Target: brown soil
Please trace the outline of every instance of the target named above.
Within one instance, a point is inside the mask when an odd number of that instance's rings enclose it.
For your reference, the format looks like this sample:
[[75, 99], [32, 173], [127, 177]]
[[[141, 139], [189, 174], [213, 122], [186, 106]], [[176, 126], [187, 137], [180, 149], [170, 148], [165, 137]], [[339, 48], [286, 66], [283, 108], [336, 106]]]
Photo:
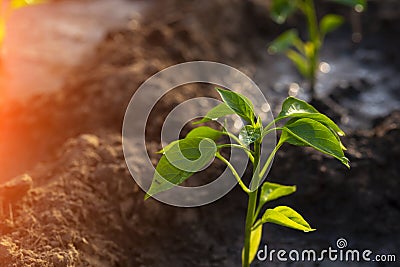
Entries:
[[[181, 209], [167, 206], [153, 200], [143, 201], [144, 194], [137, 186], [127, 170], [122, 153], [120, 129], [125, 108], [131, 96], [142, 82], [157, 71], [176, 63], [200, 59], [214, 60], [236, 66], [246, 66], [245, 72], [250, 72], [255, 65], [255, 56], [252, 52], [242, 53], [243, 48], [249, 51], [260, 46], [257, 37], [259, 29], [247, 26], [255, 15], [255, 11], [240, 0], [228, 4], [224, 1], [188, 3], [180, 0], [180, 9], [175, 11], [173, 1], [165, 1], [155, 10], [146, 15], [147, 20], [133, 23], [126, 28], [112, 32], [98, 47], [95, 55], [73, 73], [62, 91], [33, 98], [28, 103], [15, 103], [4, 108], [0, 125], [0, 140], [9, 140], [0, 144], [0, 166], [7, 166], [1, 173], [2, 180], [26, 172], [0, 186], [1, 203], [0, 208], [0, 266], [5, 266], [239, 266], [243, 224], [246, 205], [245, 196], [238, 188], [217, 202], [201, 208]], [[319, 231], [307, 235], [269, 225], [264, 241], [273, 246], [282, 248], [314, 246], [325, 248], [344, 235], [354, 247], [367, 248], [380, 252], [394, 253], [400, 245], [400, 203], [397, 194], [400, 189], [398, 160], [400, 156], [400, 113], [395, 112], [375, 125], [374, 129], [349, 133], [344, 142], [347, 146], [352, 169], [347, 170], [334, 161], [310, 150], [286, 146], [278, 155], [270, 175], [272, 181], [299, 185], [297, 194], [280, 202], [296, 207]], [[166, 97], [158, 107], [159, 114], [163, 114], [182, 100], [199, 94], [193, 86]], [[158, 149], [158, 127], [148, 131], [150, 153]], [[169, 15], [159, 19], [160, 10]], [[161, 125], [162, 119], [156, 119], [155, 125]]]

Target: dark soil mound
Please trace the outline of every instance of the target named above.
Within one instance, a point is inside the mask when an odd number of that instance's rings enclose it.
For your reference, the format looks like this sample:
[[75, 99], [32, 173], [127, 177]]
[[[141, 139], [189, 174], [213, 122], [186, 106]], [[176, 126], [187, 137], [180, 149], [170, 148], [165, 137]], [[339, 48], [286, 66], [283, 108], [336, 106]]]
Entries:
[[[2, 204], [0, 259], [4, 266], [236, 266], [240, 259], [241, 234], [246, 206], [245, 195], [237, 189], [216, 203], [196, 209], [182, 209], [169, 207], [152, 200], [143, 202], [144, 193], [137, 187], [126, 168], [122, 153], [120, 134], [101, 134], [100, 136], [82, 135], [65, 143], [54, 162], [40, 165], [23, 177], [16, 178], [1, 187], [2, 195], [14, 195], [13, 199], [5, 199]], [[319, 154], [289, 146], [279, 153], [270, 175], [271, 180], [298, 185], [298, 193], [293, 197], [280, 201], [301, 211], [319, 231], [307, 235], [273, 226], [269, 226], [265, 241], [271, 246], [286, 248], [311, 246], [321, 248], [332, 244], [342, 233], [354, 247], [368, 248], [376, 252], [394, 252], [399, 245], [399, 225], [394, 222], [400, 220], [400, 202], [396, 196], [400, 186], [400, 182], [392, 177], [399, 177], [400, 171], [397, 160], [400, 156], [400, 147], [397, 141], [400, 133], [399, 113], [395, 113], [378, 126], [375, 131], [353, 134], [346, 139], [353, 168], [349, 171], [342, 168], [340, 164]]]

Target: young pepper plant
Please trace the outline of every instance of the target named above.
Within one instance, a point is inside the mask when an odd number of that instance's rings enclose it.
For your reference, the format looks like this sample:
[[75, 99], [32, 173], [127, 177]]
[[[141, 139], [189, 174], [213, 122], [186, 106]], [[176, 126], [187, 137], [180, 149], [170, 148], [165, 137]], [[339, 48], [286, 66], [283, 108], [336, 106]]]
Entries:
[[[269, 167], [272, 163], [272, 159], [283, 144], [287, 143], [298, 146], [308, 146], [337, 159], [349, 168], [349, 161], [344, 155], [344, 148], [339, 137], [345, 134], [331, 119], [320, 113], [313, 107], [304, 101], [291, 97], [287, 98], [282, 105], [282, 110], [274, 121], [264, 127], [250, 100], [243, 95], [227, 90], [216, 88], [222, 98], [223, 102], [210, 110], [203, 119], [194, 124], [199, 124], [233, 114], [239, 115], [246, 124], [237, 136], [225, 129], [221, 130], [216, 130], [207, 126], [201, 126], [190, 131], [184, 139], [177, 140], [164, 147], [161, 151], [163, 154], [157, 165], [152, 183], [146, 195], [145, 199], [180, 184], [205, 166], [216, 157], [227, 165], [240, 186], [248, 196], [248, 205], [245, 224], [244, 243], [242, 254], [242, 267], [248, 267], [255, 258], [262, 236], [263, 225], [267, 223], [273, 223], [305, 232], [315, 231], [304, 218], [292, 208], [285, 206], [280, 206], [273, 208], [267, 208], [261, 215], [266, 203], [295, 192], [297, 187], [265, 182], [259, 186]], [[220, 152], [223, 147], [237, 148], [245, 151], [253, 167], [253, 176], [252, 181], [248, 186], [244, 183], [235, 168]], [[262, 141], [275, 131], [280, 131], [281, 135], [277, 144], [265, 162], [260, 162]], [[233, 143], [219, 144], [214, 143], [224, 135], [229, 136]], [[280, 121], [286, 121], [280, 127], [274, 126]]]
[[[312, 99], [316, 99], [315, 87], [319, 63], [319, 59], [320, 51], [326, 35], [339, 27], [344, 21], [343, 17], [335, 14], [327, 14], [318, 21], [315, 7], [314, 0], [272, 0], [270, 14], [273, 20], [279, 24], [284, 23], [288, 17], [296, 11], [300, 11], [306, 18], [307, 24], [308, 39], [304, 41], [300, 38], [297, 29], [291, 29], [286, 31], [276, 38], [270, 45], [268, 49], [270, 54], [283, 53], [289, 58], [302, 76], [310, 82], [310, 91]], [[366, 7], [366, 0], [331, 0], [329, 1], [350, 6], [359, 12], [363, 11]]]

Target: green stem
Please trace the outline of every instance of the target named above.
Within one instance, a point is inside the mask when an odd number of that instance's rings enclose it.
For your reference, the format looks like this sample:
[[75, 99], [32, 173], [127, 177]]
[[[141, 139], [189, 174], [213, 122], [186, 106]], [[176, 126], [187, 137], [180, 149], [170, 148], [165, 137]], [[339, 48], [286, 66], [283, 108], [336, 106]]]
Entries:
[[241, 145], [235, 144], [221, 144], [223, 145], [218, 145], [217, 147], [218, 149], [226, 147], [238, 148], [244, 150], [248, 155], [251, 162], [254, 163], [254, 158], [252, 154], [252, 151], [246, 147]]
[[[254, 222], [257, 218], [262, 208], [262, 207], [263, 206], [259, 205], [256, 210], [254, 216], [254, 220], [253, 218]], [[255, 228], [255, 225], [252, 227]]]
[[308, 28], [310, 40], [313, 45], [313, 50], [309, 56], [310, 72], [309, 76], [310, 84], [310, 88], [312, 100], [316, 98], [315, 88], [318, 65], [319, 52], [321, 44], [321, 40], [315, 6], [314, 4], [314, 0], [305, 0], [305, 5], [303, 11], [307, 19]]
[[238, 182], [242, 189], [247, 193], [252, 193], [246, 186], [243, 182], [235, 169], [230, 162], [223, 157], [218, 151], [216, 154], [216, 157], [225, 163], [229, 168]]
[[252, 226], [254, 219], [253, 220], [256, 203], [257, 197], [257, 190], [252, 192], [249, 195], [248, 207], [247, 211], [245, 229], [245, 236], [244, 253], [242, 265], [244, 267], [249, 267], [250, 265], [250, 261], [249, 263], [250, 257], [250, 238]]
[[252, 231], [253, 230], [257, 229], [261, 224], [262, 226], [262, 220], [260, 219], [257, 221], [256, 221], [252, 227]]
[[[249, 198], [246, 218], [245, 229], [245, 238], [244, 247], [243, 258], [242, 267], [250, 267], [250, 240], [252, 227], [254, 220], [254, 214], [255, 214], [258, 191], [259, 190], [255, 190], [249, 193]], [[260, 158], [261, 143], [257, 140], [254, 144], [254, 156], [253, 173], [253, 177], [259, 177], [258, 173], [259, 169], [258, 167]], [[254, 182], [258, 183], [258, 181], [251, 181]]]
[[284, 128], [280, 127], [275, 127], [277, 128], [268, 129], [267, 131], [267, 128], [264, 128], [264, 130], [262, 132], [261, 138], [263, 139], [266, 135], [270, 133], [278, 130], [282, 130]]
[[282, 119], [284, 118], [280, 117], [273, 120], [273, 121], [269, 123], [266, 127], [263, 128], [265, 129], [269, 129], [271, 126], [276, 124], [276, 123]]
[[224, 133], [236, 141], [238, 144], [243, 145], [244, 145], [240, 140], [240, 139], [233, 134], [227, 131], [224, 132]]
[[[241, 143], [240, 139], [233, 134], [227, 131], [223, 133], [227, 135], [236, 141], [240, 146], [245, 147], [247, 146], [242, 142]], [[251, 152], [245, 150], [245, 151], [252, 162], [254, 161], [254, 158]]]
[[304, 11], [305, 15], [306, 15], [310, 40], [315, 44], [319, 43], [320, 38], [320, 34], [318, 28], [318, 21], [316, 13], [315, 5], [314, 4], [314, 0], [305, 0], [305, 4]]
[[272, 160], [276, 153], [283, 144], [284, 143], [279, 141], [277, 145], [271, 153], [268, 158], [260, 173], [259, 174], [260, 179], [262, 177], [263, 177], [268, 168], [268, 167], [271, 163]]
[[[282, 145], [283, 143], [281, 142], [280, 141], [271, 153], [266, 162], [263, 168], [259, 174], [259, 179], [261, 179], [264, 175], [274, 156], [278, 150]], [[254, 214], [253, 224], [257, 218], [262, 208], [262, 206], [258, 206]], [[253, 229], [257, 227], [255, 226], [253, 226]]]

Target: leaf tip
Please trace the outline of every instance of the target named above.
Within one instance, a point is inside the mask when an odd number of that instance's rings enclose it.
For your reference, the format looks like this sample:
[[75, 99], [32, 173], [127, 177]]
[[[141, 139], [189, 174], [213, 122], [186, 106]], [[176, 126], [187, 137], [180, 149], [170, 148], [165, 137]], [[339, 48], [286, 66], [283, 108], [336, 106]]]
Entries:
[[275, 46], [271, 45], [270, 44], [267, 48], [267, 52], [271, 55], [273, 55], [277, 54], [277, 50]]
[[219, 87], [215, 87], [215, 90], [219, 91], [217, 92], [225, 91], [227, 91]]
[[315, 231], [318, 229], [312, 228], [308, 229], [302, 231], [305, 232], [306, 232], [306, 233]]
[[350, 162], [348, 158], [346, 157], [342, 157], [341, 161], [349, 170], [350, 168]]

